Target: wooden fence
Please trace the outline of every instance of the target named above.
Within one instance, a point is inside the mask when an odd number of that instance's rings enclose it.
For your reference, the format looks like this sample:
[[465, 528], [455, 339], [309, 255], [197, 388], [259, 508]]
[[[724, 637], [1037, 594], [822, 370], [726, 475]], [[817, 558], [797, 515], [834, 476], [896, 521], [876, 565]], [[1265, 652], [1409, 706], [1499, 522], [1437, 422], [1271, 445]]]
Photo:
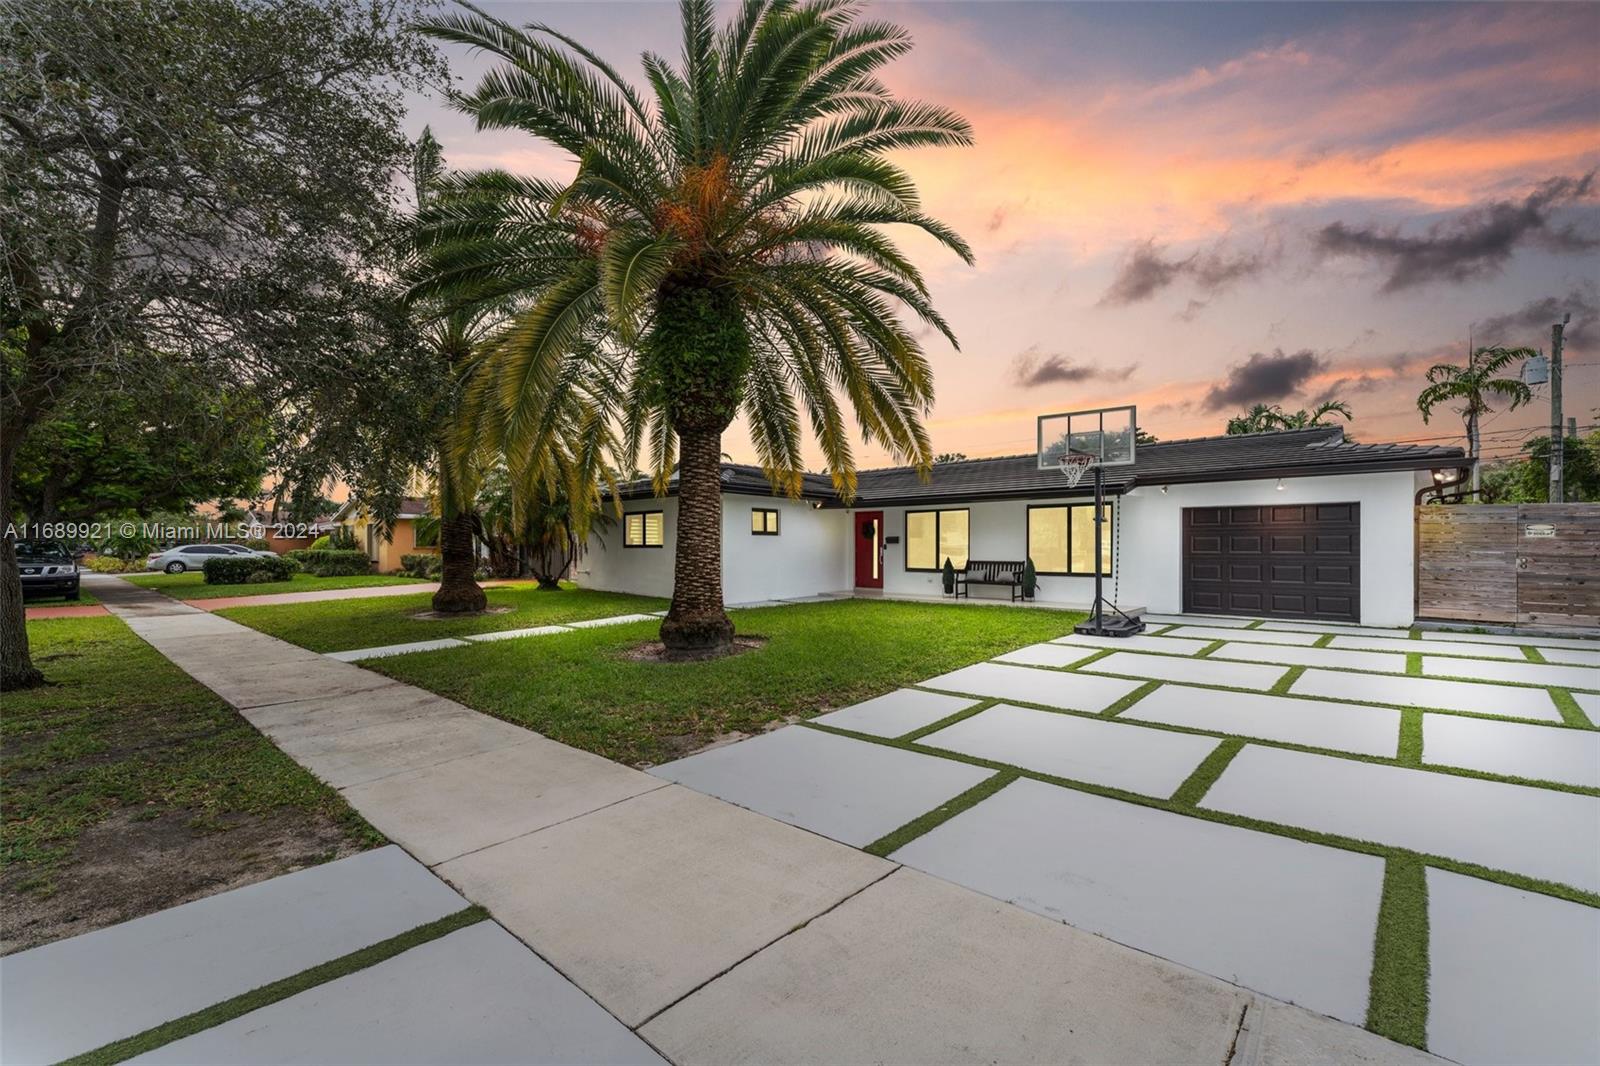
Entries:
[[1417, 510], [1417, 563], [1416, 602], [1418, 618], [1505, 624], [1600, 626], [1600, 504], [1428, 505]]

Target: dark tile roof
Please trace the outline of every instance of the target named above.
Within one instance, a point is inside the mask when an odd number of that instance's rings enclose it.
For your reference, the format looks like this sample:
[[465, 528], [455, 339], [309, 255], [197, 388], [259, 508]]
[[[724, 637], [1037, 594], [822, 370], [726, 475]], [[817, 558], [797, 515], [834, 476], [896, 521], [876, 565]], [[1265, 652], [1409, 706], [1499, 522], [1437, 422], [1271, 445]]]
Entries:
[[[1345, 442], [1341, 426], [1237, 436], [1204, 437], [1139, 445], [1135, 465], [1105, 468], [1105, 491], [1119, 493], [1136, 486], [1420, 469], [1466, 464], [1460, 447], [1395, 444], [1364, 444]], [[1039, 470], [1036, 453], [938, 464], [924, 482], [912, 466], [859, 471], [855, 507], [968, 500], [1055, 497], [1093, 494], [1093, 475], [1086, 475], [1075, 489], [1068, 488], [1061, 473], [1055, 469]], [[771, 495], [771, 486], [759, 467], [724, 463], [722, 474], [726, 492], [755, 495]], [[807, 474], [804, 496], [843, 507], [826, 475]], [[647, 479], [624, 486], [621, 495], [626, 499], [652, 495]]]

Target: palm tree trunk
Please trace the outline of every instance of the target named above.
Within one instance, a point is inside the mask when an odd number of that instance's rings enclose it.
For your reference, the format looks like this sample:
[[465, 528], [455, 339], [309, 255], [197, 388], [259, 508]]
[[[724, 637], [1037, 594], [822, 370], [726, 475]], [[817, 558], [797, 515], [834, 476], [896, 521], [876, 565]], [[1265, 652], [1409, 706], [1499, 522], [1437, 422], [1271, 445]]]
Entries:
[[732, 649], [733, 625], [724, 608], [721, 561], [722, 500], [720, 474], [721, 430], [684, 428], [679, 431], [680, 449], [673, 599], [659, 632], [669, 660], [703, 659], [725, 654]]
[[441, 582], [431, 601], [433, 610], [440, 613], [474, 613], [484, 611], [487, 605], [486, 593], [475, 582], [476, 562], [473, 533], [473, 517], [470, 511], [462, 510], [441, 520], [440, 527]]

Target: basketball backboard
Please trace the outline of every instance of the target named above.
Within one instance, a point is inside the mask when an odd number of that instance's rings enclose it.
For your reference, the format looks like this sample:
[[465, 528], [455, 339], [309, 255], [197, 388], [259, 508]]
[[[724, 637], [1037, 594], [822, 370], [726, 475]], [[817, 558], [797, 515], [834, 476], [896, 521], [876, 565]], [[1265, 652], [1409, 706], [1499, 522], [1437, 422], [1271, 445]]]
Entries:
[[1103, 466], [1132, 465], [1135, 460], [1137, 419], [1135, 406], [1129, 405], [1038, 416], [1037, 424], [1038, 464], [1040, 469], [1057, 469], [1068, 455], [1088, 457], [1088, 461]]

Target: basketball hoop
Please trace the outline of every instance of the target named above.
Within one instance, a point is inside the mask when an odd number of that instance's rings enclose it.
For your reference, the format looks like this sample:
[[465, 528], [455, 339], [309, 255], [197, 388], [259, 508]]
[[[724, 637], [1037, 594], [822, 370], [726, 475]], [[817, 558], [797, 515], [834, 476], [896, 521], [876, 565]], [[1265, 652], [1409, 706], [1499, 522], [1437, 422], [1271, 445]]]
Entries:
[[1087, 470], [1094, 465], [1096, 457], [1092, 454], [1080, 453], [1069, 453], [1059, 458], [1058, 465], [1060, 471], [1066, 479], [1069, 487], [1073, 488], [1077, 487]]

